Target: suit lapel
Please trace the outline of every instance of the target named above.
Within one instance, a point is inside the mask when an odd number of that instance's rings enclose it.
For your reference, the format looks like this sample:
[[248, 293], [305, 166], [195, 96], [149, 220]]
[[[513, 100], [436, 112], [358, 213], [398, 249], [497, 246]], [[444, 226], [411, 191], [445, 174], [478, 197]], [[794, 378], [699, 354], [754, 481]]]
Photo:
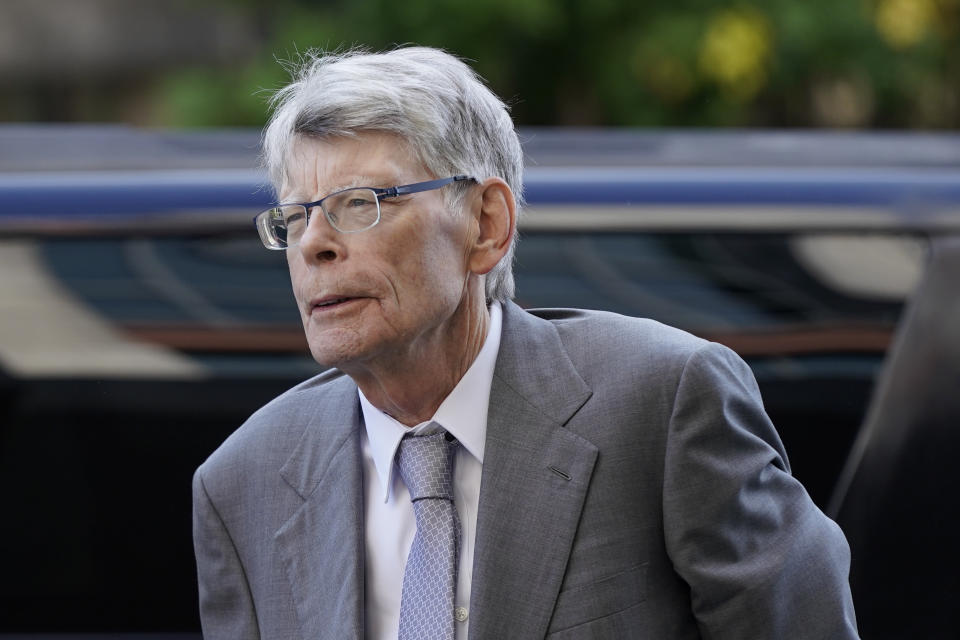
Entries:
[[274, 535], [293, 594], [302, 632], [305, 638], [361, 638], [363, 634], [364, 567], [362, 469], [359, 434], [362, 425], [356, 386], [345, 377], [332, 383], [341, 389], [321, 394], [323, 402], [309, 408], [310, 422], [296, 448], [281, 470], [281, 476], [303, 498], [303, 503]]
[[471, 602], [470, 639], [515, 637], [530, 638], [544, 637], [557, 599], [597, 455], [597, 448], [563, 426], [592, 394], [573, 367], [552, 324], [529, 315], [510, 303], [504, 306], [502, 338], [491, 393], [480, 495]]

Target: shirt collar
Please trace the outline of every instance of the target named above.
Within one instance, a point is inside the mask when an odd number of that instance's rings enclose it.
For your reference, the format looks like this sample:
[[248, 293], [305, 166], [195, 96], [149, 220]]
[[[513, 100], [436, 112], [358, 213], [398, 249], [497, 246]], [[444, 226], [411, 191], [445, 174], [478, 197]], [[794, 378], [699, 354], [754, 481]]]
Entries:
[[[485, 439], [490, 392], [501, 337], [502, 313], [500, 303], [494, 300], [489, 307], [490, 324], [483, 346], [472, 364], [455, 387], [443, 401], [431, 419], [412, 428], [413, 433], [423, 432], [431, 422], [437, 422], [460, 442], [464, 449], [482, 463], [484, 454]], [[359, 395], [370, 450], [384, 494], [384, 503], [389, 500], [395, 466], [394, 459], [399, 442], [409, 429], [372, 405], [360, 390]]]

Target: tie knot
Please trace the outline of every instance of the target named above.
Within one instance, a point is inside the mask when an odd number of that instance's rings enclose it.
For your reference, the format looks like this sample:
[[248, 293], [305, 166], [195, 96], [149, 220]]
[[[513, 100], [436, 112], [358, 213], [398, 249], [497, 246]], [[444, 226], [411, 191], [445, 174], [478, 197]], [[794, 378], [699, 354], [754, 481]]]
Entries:
[[401, 440], [397, 455], [398, 468], [403, 479], [408, 488], [412, 502], [427, 498], [439, 498], [453, 500], [452, 479], [453, 458], [457, 445], [456, 441], [448, 441], [444, 432], [423, 436], [406, 436]]

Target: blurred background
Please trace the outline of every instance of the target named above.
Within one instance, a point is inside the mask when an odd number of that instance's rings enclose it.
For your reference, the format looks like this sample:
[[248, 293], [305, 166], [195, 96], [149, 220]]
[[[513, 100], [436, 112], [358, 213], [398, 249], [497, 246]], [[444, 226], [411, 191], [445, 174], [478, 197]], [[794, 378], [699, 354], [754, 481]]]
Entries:
[[599, 308], [659, 320], [731, 346], [751, 365], [798, 476], [816, 503], [842, 525], [852, 546], [852, 587], [864, 638], [958, 638], [954, 606], [960, 596], [959, 481], [951, 471], [960, 446], [960, 53], [960, 0], [770, 0], [760, 1], [492, 0], [455, 1], [135, 0], [0, 0], [0, 553], [0, 638], [199, 638], [191, 542], [190, 481], [193, 470], [259, 405], [320, 370], [306, 349], [282, 254], [262, 249], [251, 220], [273, 197], [258, 164], [258, 144], [270, 94], [288, 81], [288, 67], [310, 48], [389, 47], [406, 43], [440, 46], [465, 58], [510, 105], [525, 147], [527, 202], [515, 271], [520, 305]]
[[500, 0], [391, 2], [387, 0], [278, 0], [4, 0], [0, 5], [0, 121], [123, 122], [144, 126], [258, 126], [265, 121], [264, 97], [288, 78], [278, 60], [289, 60], [310, 47], [338, 48], [356, 45], [380, 48], [408, 42], [443, 47], [467, 58], [497, 93], [510, 102], [519, 125], [914, 128], [957, 128], [960, 115], [960, 0], [767, 0], [763, 2], [576, 0]]

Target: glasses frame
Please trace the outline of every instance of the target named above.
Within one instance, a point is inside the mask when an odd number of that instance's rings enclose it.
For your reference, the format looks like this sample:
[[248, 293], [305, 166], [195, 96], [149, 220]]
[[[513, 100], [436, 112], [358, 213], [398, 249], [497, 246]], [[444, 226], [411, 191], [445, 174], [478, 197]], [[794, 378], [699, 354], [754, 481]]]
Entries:
[[[329, 194], [318, 200], [310, 202], [303, 202], [279, 203], [259, 213], [254, 219], [254, 223], [265, 247], [271, 250], [284, 250], [291, 247], [295, 247], [299, 243], [291, 244], [285, 243], [281, 246], [280, 241], [271, 235], [269, 239], [264, 236], [269, 225], [268, 221], [260, 222], [269, 218], [274, 210], [280, 207], [295, 206], [302, 206], [306, 213], [305, 224], [308, 228], [312, 217], [311, 212], [316, 206], [320, 208], [331, 227], [340, 233], [355, 233], [368, 230], [376, 226], [381, 218], [380, 202], [385, 199], [438, 189], [450, 184], [463, 181], [476, 181], [473, 177], [466, 175], [456, 175], [450, 177], [384, 188], [358, 186], [341, 189]], [[354, 189], [362, 189], [371, 191], [376, 195], [377, 213], [376, 218], [371, 224], [359, 229], [343, 230], [335, 224], [323, 203], [330, 198]]]

